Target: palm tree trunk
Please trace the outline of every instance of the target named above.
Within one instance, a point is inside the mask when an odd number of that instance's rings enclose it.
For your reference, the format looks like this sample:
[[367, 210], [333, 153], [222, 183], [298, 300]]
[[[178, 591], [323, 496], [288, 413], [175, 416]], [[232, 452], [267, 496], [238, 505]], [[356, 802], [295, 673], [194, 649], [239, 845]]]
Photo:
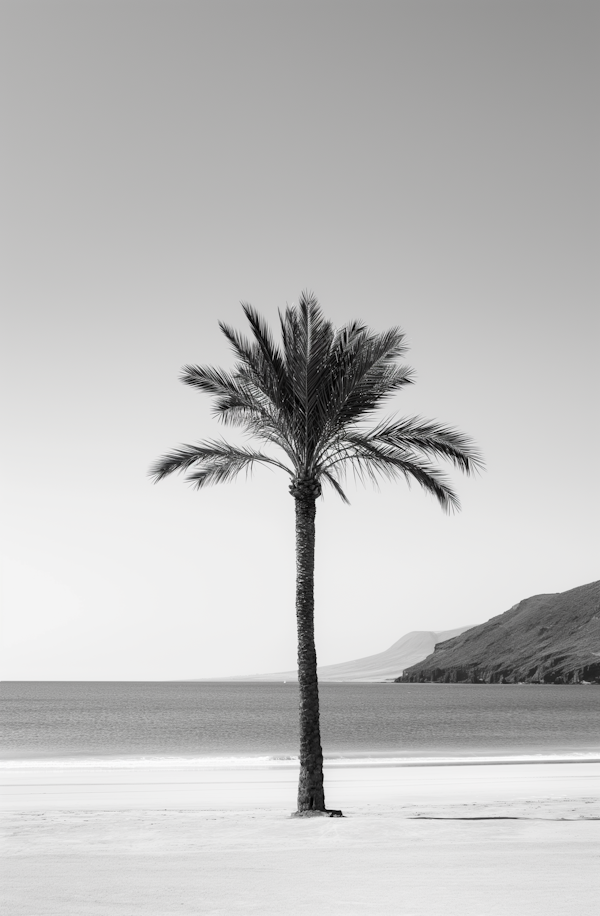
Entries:
[[325, 811], [323, 779], [323, 757], [320, 737], [319, 704], [316, 651], [314, 637], [314, 564], [316, 504], [314, 496], [297, 493], [295, 497], [296, 531], [296, 606], [298, 641], [298, 673], [300, 708], [300, 771], [298, 793], [298, 813], [309, 811]]

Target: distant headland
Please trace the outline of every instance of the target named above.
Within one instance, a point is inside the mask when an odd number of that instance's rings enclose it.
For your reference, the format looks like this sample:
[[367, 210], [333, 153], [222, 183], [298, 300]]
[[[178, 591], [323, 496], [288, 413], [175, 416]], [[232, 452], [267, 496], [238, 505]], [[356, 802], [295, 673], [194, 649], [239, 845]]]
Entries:
[[[393, 682], [402, 671], [415, 663], [427, 658], [437, 643], [447, 640], [464, 632], [468, 625], [443, 631], [414, 631], [407, 633], [386, 650], [373, 655], [341, 663], [318, 667], [319, 682], [337, 681], [337, 682], [377, 682], [388, 681]], [[297, 680], [297, 670], [281, 672], [232, 677], [218, 680], [239, 681], [289, 682]]]

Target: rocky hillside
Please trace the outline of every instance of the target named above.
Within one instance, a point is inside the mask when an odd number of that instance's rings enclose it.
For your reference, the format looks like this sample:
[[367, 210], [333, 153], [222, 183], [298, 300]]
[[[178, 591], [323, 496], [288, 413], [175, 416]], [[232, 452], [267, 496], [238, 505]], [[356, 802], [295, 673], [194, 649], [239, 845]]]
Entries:
[[430, 656], [407, 669], [396, 680], [406, 682], [434, 681], [484, 683], [514, 683], [521, 682], [565, 684], [585, 682], [600, 683], [600, 580], [562, 593], [537, 595], [523, 600], [506, 612], [454, 638], [438, 644]]

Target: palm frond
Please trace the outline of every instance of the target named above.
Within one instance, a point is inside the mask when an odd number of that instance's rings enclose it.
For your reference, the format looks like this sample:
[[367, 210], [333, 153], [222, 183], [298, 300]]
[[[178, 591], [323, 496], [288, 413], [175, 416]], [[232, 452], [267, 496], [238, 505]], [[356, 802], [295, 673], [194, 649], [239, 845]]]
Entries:
[[254, 349], [248, 340], [235, 329], [231, 327], [222, 321], [219, 321], [219, 326], [222, 332], [229, 342], [232, 350], [242, 365], [252, 369], [254, 368]]
[[234, 375], [211, 367], [187, 365], [182, 368], [181, 380], [186, 384], [199, 390], [205, 391], [215, 396], [213, 407], [213, 414], [227, 425], [248, 427], [249, 423], [279, 426], [270, 407], [270, 402], [253, 383], [244, 370], [240, 370]]
[[435, 497], [445, 511], [459, 510], [460, 504], [448, 478], [434, 465], [407, 450], [403, 450], [390, 445], [374, 443], [370, 437], [354, 432], [349, 432], [342, 443], [327, 457], [322, 466], [322, 472], [330, 473], [338, 464], [344, 464], [352, 469], [359, 480], [364, 483], [367, 479], [375, 483], [382, 477], [392, 480], [402, 476], [408, 484], [412, 478], [424, 489]]
[[338, 481], [333, 474], [329, 471], [322, 471], [321, 476], [333, 487], [340, 497], [345, 504], [350, 504], [350, 502]]
[[340, 353], [347, 351], [350, 346], [360, 337], [368, 335], [369, 331], [368, 327], [361, 322], [353, 320], [336, 330], [332, 345], [332, 349]]
[[473, 474], [484, 467], [483, 458], [471, 438], [457, 430], [417, 416], [396, 421], [383, 422], [369, 432], [369, 438], [374, 441], [391, 445], [400, 448], [409, 448], [431, 457], [447, 459], [466, 474]]
[[243, 407], [251, 410], [255, 409], [255, 393], [244, 383], [239, 374], [235, 375], [216, 368], [205, 366], [185, 365], [181, 370], [180, 380], [185, 384], [218, 397], [221, 411], [231, 407]]
[[251, 470], [254, 464], [260, 463], [278, 467], [293, 476], [293, 472], [281, 462], [259, 451], [235, 446], [223, 441], [209, 441], [193, 445], [183, 445], [159, 459], [151, 468], [149, 474], [155, 483], [175, 472], [186, 472], [196, 468], [186, 479], [193, 482], [199, 488], [210, 483], [224, 482], [232, 479], [244, 469]]
[[182, 367], [180, 375], [180, 380], [185, 384], [210, 394], [220, 394], [229, 393], [236, 389], [236, 380], [233, 374], [220, 369], [207, 366], [200, 366], [187, 364]]
[[242, 303], [242, 308], [250, 325], [257, 345], [266, 360], [278, 378], [285, 379], [284, 366], [282, 353], [273, 338], [268, 326], [260, 314], [249, 303]]

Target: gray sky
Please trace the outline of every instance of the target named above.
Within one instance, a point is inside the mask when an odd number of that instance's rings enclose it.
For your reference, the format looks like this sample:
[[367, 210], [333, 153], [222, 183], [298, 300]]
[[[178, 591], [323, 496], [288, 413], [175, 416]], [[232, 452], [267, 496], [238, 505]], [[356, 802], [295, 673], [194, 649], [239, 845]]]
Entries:
[[399, 324], [407, 333], [418, 381], [388, 411], [437, 418], [472, 434], [485, 454], [489, 470], [477, 480], [454, 478], [464, 506], [460, 516], [445, 517], [429, 496], [401, 485], [383, 484], [379, 491], [350, 486], [351, 508], [329, 491], [317, 512], [317, 652], [324, 665], [380, 651], [411, 629], [445, 629], [486, 620], [531, 594], [563, 590], [598, 578], [598, 357], [597, 4], [581, 2], [459, 2], [222, 2], [3, 1], [0, 22], [3, 110], [2, 296], [5, 313], [2, 349], [3, 678], [10, 679], [175, 679], [286, 669], [295, 665], [293, 504], [285, 476], [261, 470], [252, 479], [195, 493], [176, 477], [153, 488], [145, 475], [152, 460], [179, 443], [221, 434], [207, 398], [177, 381], [184, 362], [232, 365], [217, 320], [244, 327], [239, 300], [250, 301], [273, 322], [279, 309], [310, 287], [336, 325], [360, 317], [378, 331]]

